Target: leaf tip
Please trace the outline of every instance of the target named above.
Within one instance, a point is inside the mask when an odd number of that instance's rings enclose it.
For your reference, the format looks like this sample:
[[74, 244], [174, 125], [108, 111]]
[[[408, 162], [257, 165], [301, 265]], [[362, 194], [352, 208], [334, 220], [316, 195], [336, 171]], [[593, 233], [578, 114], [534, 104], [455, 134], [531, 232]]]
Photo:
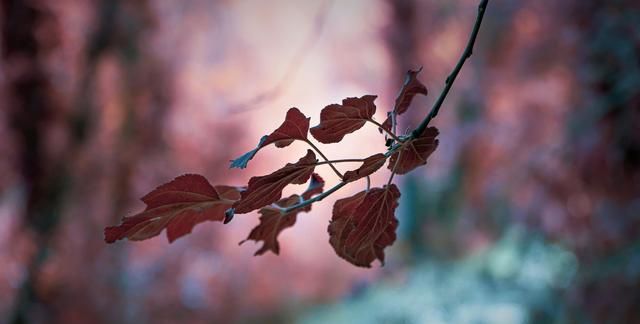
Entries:
[[223, 223], [223, 224], [227, 224], [233, 219], [235, 212], [235, 208], [230, 208], [225, 211], [225, 213]]
[[118, 240], [116, 232], [115, 234], [114, 231], [116, 228], [117, 230], [117, 226], [109, 226], [104, 229], [103, 234], [105, 243], [110, 244], [111, 244]]
[[239, 157], [229, 161], [231, 162], [229, 168], [238, 168], [242, 169], [246, 168], [249, 162], [257, 153], [264, 145], [264, 144], [268, 137], [267, 135], [261, 137], [257, 146], [252, 150], [245, 153]]

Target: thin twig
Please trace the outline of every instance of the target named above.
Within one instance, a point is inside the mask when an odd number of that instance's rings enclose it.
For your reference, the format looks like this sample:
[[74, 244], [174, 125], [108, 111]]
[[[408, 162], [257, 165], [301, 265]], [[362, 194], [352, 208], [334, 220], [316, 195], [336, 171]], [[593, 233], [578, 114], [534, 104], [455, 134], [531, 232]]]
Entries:
[[339, 177], [341, 179], [343, 179], [343, 175], [337, 169], [333, 164], [331, 160], [330, 160], [321, 152], [319, 148], [310, 141], [308, 140], [303, 140], [312, 147], [325, 161], [333, 170]]
[[362, 162], [366, 159], [337, 159], [339, 160], [321, 161], [316, 163], [316, 165], [330, 164], [333, 163], [339, 163], [358, 162]]
[[368, 119], [366, 120], [377, 126], [384, 131], [391, 137], [398, 142], [401, 142], [401, 139], [392, 132], [386, 129], [378, 122], [372, 119]]
[[384, 154], [387, 158], [397, 151], [398, 149], [402, 147], [405, 143], [399, 142], [394, 144], [393, 145], [387, 152], [384, 153]]
[[432, 119], [435, 118], [438, 113], [458, 74], [465, 62], [472, 54], [473, 48], [488, 2], [488, 0], [482, 0], [478, 7], [478, 11], [476, 21], [465, 49], [456, 66], [446, 79], [445, 86], [440, 95], [434, 104], [430, 112], [416, 129], [412, 133], [412, 137], [415, 138], [419, 137]]
[[288, 213], [296, 209], [304, 207], [321, 200], [328, 196], [339, 189], [347, 184], [349, 182], [346, 182], [342, 181], [327, 191], [324, 192], [310, 199], [303, 201], [298, 204], [285, 208], [281, 209], [281, 213], [284, 214]]

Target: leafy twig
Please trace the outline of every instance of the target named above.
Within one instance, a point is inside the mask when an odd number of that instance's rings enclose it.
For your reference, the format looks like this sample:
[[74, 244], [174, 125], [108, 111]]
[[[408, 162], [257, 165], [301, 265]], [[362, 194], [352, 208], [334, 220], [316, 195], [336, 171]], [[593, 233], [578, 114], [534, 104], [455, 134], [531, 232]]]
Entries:
[[[385, 154], [386, 158], [390, 156], [413, 139], [418, 138], [426, 128], [431, 120], [436, 116], [466, 60], [472, 55], [473, 47], [489, 0], [482, 0], [479, 5], [477, 17], [469, 39], [462, 55], [454, 68], [447, 78], [445, 83], [445, 87], [434, 104], [429, 114], [424, 119], [419, 126], [412, 131], [410, 136], [401, 140], [394, 135], [396, 142]], [[302, 208], [322, 199], [346, 185], [348, 182], [342, 181], [327, 191], [313, 198], [303, 201], [298, 204], [283, 209], [283, 213], [292, 211], [298, 208]], [[395, 173], [395, 164], [388, 182], [390, 184]], [[332, 163], [327, 162], [334, 170], [338, 175], [339, 173]], [[326, 162], [330, 160], [325, 158]], [[323, 157], [325, 156], [318, 151]], [[309, 142], [314, 148], [315, 146]]]
[[[231, 167], [244, 168], [260, 149], [271, 144], [283, 148], [297, 140], [306, 142], [310, 147], [305, 156], [267, 175], [252, 177], [246, 187], [219, 185], [213, 186], [202, 175], [186, 174], [160, 186], [143, 198], [148, 209], [132, 217], [125, 217], [120, 225], [105, 228], [105, 242], [111, 243], [124, 238], [135, 240], [150, 238], [157, 235], [166, 228], [169, 241], [188, 234], [196, 224], [210, 219], [228, 223], [235, 213], [244, 214], [259, 209], [261, 223], [253, 229], [246, 239], [265, 242], [255, 255], [263, 254], [268, 250], [279, 254], [278, 234], [295, 223], [297, 213], [311, 211], [311, 204], [322, 200], [351, 182], [366, 178], [367, 189], [352, 196], [336, 201], [328, 230], [331, 245], [339, 256], [357, 266], [369, 267], [376, 258], [384, 264], [384, 249], [395, 241], [398, 222], [394, 215], [401, 193], [393, 182], [395, 174], [405, 174], [425, 164], [438, 145], [438, 128], [426, 126], [437, 114], [464, 63], [471, 55], [488, 0], [480, 0], [478, 16], [462, 56], [446, 80], [445, 87], [431, 110], [418, 127], [396, 136], [396, 116], [406, 112], [416, 94], [428, 95], [427, 88], [416, 78], [418, 71], [409, 71], [392, 111], [382, 125], [372, 120], [376, 110], [373, 95], [344, 99], [341, 104], [328, 105], [320, 112], [320, 125], [309, 128], [310, 119], [294, 107], [288, 110], [284, 122], [272, 133], [261, 138], [257, 147], [232, 161]], [[363, 159], [328, 159], [309, 138], [309, 132], [318, 141], [325, 144], [341, 142], [344, 136], [363, 127], [367, 120], [386, 131], [389, 136], [385, 136], [387, 152], [374, 154]], [[340, 178], [340, 182], [323, 193], [325, 181], [314, 171], [317, 165], [328, 164]], [[370, 188], [370, 176], [385, 165], [392, 170], [385, 187]], [[283, 190], [290, 184], [301, 184], [307, 182], [309, 187], [303, 192], [282, 199]], [[335, 167], [335, 163], [362, 162], [359, 167], [343, 174]], [[149, 231], [149, 224], [158, 224]], [[325, 159], [319, 163], [317, 155]]]

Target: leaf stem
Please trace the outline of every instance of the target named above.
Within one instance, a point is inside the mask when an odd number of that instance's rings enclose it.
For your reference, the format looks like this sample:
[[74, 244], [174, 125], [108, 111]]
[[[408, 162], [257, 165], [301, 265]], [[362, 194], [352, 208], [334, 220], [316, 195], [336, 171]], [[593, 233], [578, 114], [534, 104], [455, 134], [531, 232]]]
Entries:
[[401, 157], [402, 151], [400, 151], [396, 160], [396, 162], [393, 167], [392, 172], [388, 180], [387, 185], [388, 186], [391, 184], [395, 174], [396, 174], [396, 168], [399, 162]]
[[456, 65], [445, 81], [445, 86], [432, 108], [430, 112], [416, 129], [413, 130], [412, 135], [413, 139], [419, 137], [432, 119], [436, 117], [457, 76], [465, 62], [472, 54], [474, 44], [481, 25], [488, 2], [488, 0], [482, 0], [478, 7], [477, 17], [472, 31], [465, 49]]
[[312, 147], [326, 162], [333, 170], [340, 179], [343, 179], [343, 175], [337, 169], [333, 164], [331, 160], [330, 160], [321, 152], [319, 148], [310, 141], [307, 139], [308, 140], [303, 140]]
[[285, 214], [290, 212], [296, 209], [304, 207], [321, 200], [338, 190], [347, 184], [349, 182], [346, 182], [342, 181], [330, 189], [310, 199], [306, 200], [303, 201], [297, 204], [280, 210], [282, 214]]
[[366, 159], [340, 159], [336, 160], [322, 161], [316, 163], [316, 165], [321, 165], [325, 164], [338, 163], [357, 162], [362, 162]]
[[390, 131], [386, 129], [378, 122], [372, 119], [365, 119], [368, 121], [379, 127], [379, 128], [383, 130], [392, 138], [396, 141], [399, 142], [403, 141], [391, 131]]

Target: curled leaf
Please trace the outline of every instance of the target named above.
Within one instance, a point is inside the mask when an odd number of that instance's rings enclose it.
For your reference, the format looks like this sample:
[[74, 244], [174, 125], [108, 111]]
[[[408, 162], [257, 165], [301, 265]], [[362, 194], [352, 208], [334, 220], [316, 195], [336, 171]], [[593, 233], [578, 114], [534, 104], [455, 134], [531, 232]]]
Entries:
[[347, 98], [342, 101], [342, 105], [338, 104], [334, 104], [327, 106], [321, 111], [320, 120], [320, 124], [310, 129], [310, 131], [314, 138], [323, 143], [335, 143], [341, 141], [345, 135], [353, 132], [361, 128], [366, 122], [372, 118], [375, 113], [376, 109], [374, 101], [378, 96], [366, 95], [359, 98]]
[[291, 207], [298, 203], [304, 199], [308, 199], [312, 196], [322, 192], [324, 184], [324, 180], [318, 175], [313, 173], [308, 187], [302, 195], [294, 195], [280, 200], [273, 205], [261, 208], [259, 212], [261, 215], [259, 224], [252, 230], [247, 238], [239, 243], [242, 244], [248, 240], [263, 241], [263, 246], [255, 252], [255, 255], [261, 255], [267, 251], [271, 251], [276, 254], [279, 254], [279, 243], [277, 239], [278, 235], [285, 229], [294, 225], [296, 221], [298, 213], [311, 211], [311, 204], [302, 208], [296, 209], [284, 214], [281, 212], [282, 208]]
[[[426, 96], [428, 92], [427, 88], [417, 79], [417, 75], [422, 71], [422, 67], [416, 71], [410, 70], [407, 73], [405, 78], [404, 83], [396, 99], [393, 111], [396, 115], [400, 115], [406, 112], [412, 101], [417, 94], [422, 94]], [[387, 120], [382, 124], [384, 128], [390, 131], [391, 129], [391, 114], [388, 114]]]
[[436, 138], [439, 133], [436, 127], [427, 127], [420, 136], [405, 143], [404, 143], [402, 147], [392, 154], [389, 160], [388, 169], [393, 171], [395, 166], [395, 172], [398, 174], [405, 174], [414, 169], [422, 165], [425, 165], [429, 156], [433, 153], [438, 146], [439, 142]]
[[282, 190], [289, 184], [303, 184], [310, 178], [317, 161], [314, 151], [308, 150], [305, 156], [295, 163], [289, 163], [282, 168], [268, 175], [262, 176], [252, 177], [249, 182], [247, 189], [241, 193], [241, 199], [233, 205], [233, 210], [230, 211], [231, 217], [235, 213], [242, 214], [271, 204], [279, 200], [282, 194]]
[[212, 186], [202, 175], [188, 174], [179, 177], [168, 183], [157, 188], [141, 199], [147, 206], [144, 211], [133, 216], [123, 218], [120, 225], [104, 228], [105, 242], [111, 243], [124, 238], [131, 240], [144, 240], [158, 235], [166, 227], [168, 240], [172, 242], [178, 238], [191, 232], [195, 225], [208, 220], [215, 221], [223, 221], [225, 210], [240, 198], [240, 188], [228, 186]]
[[414, 97], [418, 94], [422, 94], [426, 96], [428, 92], [427, 88], [417, 79], [417, 75], [422, 71], [422, 67], [416, 71], [409, 70], [406, 75], [405, 80], [400, 92], [397, 97], [395, 103], [394, 107], [394, 111], [399, 115], [400, 115], [407, 111], [410, 104]]
[[368, 157], [364, 160], [362, 165], [356, 170], [348, 171], [344, 174], [343, 180], [347, 182], [351, 182], [367, 176], [372, 174], [382, 167], [386, 161], [386, 157], [383, 153], [379, 153]]
[[[383, 123], [381, 124], [382, 128], [389, 132], [393, 131], [392, 130], [392, 117], [391, 112], [387, 112], [387, 117]], [[380, 129], [379, 130], [382, 134], [382, 129]]]
[[302, 194], [301, 196], [305, 199], [309, 199], [313, 196], [322, 193], [325, 183], [324, 179], [319, 175], [317, 173], [313, 173], [310, 180], [308, 187]]
[[372, 262], [378, 258], [384, 266], [384, 248], [393, 244], [396, 238], [395, 231], [399, 223], [394, 215], [400, 193], [395, 183], [381, 188], [374, 188], [367, 191], [363, 191], [351, 197], [338, 200], [334, 205], [332, 218], [328, 228], [330, 236], [330, 243], [338, 255], [354, 265], [362, 267], [370, 267]]
[[254, 255], [261, 255], [268, 251], [272, 251], [275, 255], [279, 254], [279, 243], [277, 239], [278, 235], [285, 229], [294, 225], [297, 218], [297, 214], [304, 210], [297, 209], [289, 213], [282, 214], [279, 209], [292, 206], [298, 203], [301, 197], [298, 195], [293, 195], [289, 197], [280, 200], [275, 204], [278, 206], [270, 206], [264, 207], [259, 210], [260, 215], [260, 224], [254, 227], [247, 238], [238, 244], [242, 244], [248, 240], [263, 241], [262, 247], [256, 251]]
[[280, 148], [288, 146], [295, 140], [307, 140], [307, 136], [309, 128], [309, 122], [310, 118], [307, 117], [295, 107], [288, 110], [286, 116], [285, 121], [274, 131], [270, 135], [266, 135], [261, 138], [256, 148], [231, 161], [230, 168], [246, 168], [248, 163], [260, 149], [270, 144], [275, 144], [275, 146]]
[[233, 160], [231, 160], [230, 168], [242, 168], [240, 169], [246, 168], [248, 163], [255, 155], [264, 145], [265, 141], [269, 137], [266, 135], [262, 137], [261, 138], [258, 144], [255, 149], [252, 150], [245, 153], [239, 157]]

